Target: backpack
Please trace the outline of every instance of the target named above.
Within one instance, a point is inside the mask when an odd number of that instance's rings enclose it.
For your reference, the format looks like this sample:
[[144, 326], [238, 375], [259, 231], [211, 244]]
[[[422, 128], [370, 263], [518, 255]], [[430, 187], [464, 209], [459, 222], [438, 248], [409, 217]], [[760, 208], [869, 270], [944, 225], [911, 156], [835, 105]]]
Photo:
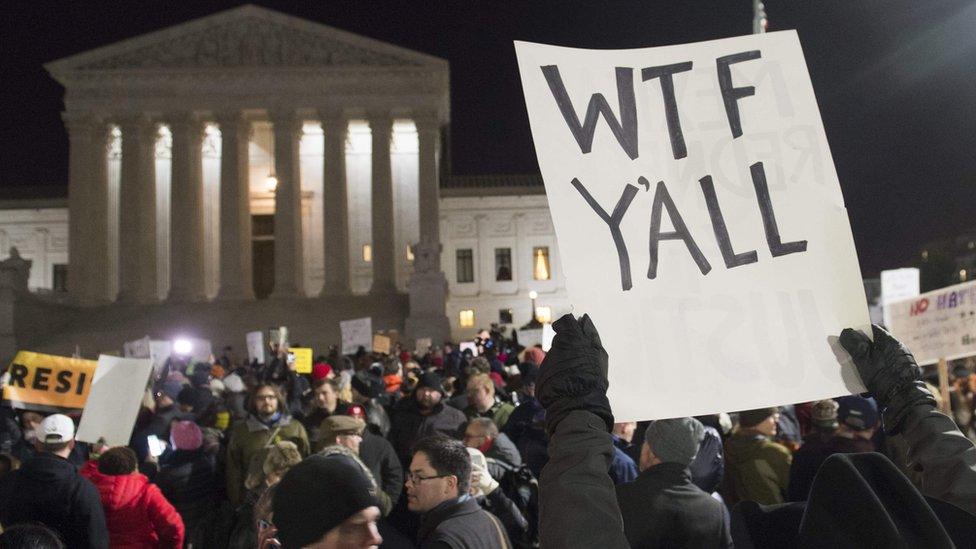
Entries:
[[499, 487], [507, 497], [514, 502], [529, 524], [529, 529], [524, 539], [512, 540], [513, 546], [518, 549], [539, 547], [539, 483], [529, 468], [525, 465], [514, 466], [503, 461], [487, 458], [488, 462], [504, 470], [502, 478], [496, 479], [499, 483]]

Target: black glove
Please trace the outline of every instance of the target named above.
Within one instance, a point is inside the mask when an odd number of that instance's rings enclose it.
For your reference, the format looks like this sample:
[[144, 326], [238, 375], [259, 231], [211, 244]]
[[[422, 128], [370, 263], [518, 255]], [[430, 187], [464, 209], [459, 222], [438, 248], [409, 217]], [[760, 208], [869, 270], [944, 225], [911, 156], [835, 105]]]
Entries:
[[882, 409], [882, 421], [885, 432], [890, 435], [897, 433], [912, 407], [921, 404], [936, 405], [935, 399], [920, 380], [921, 370], [910, 351], [886, 331], [877, 325], [872, 325], [874, 338], [873, 342], [862, 333], [849, 328], [843, 330], [840, 336], [840, 343], [851, 356], [863, 383]]
[[596, 414], [606, 421], [608, 431], [612, 429], [614, 420], [606, 393], [608, 386], [607, 376], [608, 364], [608, 355], [603, 347], [598, 333], [587, 314], [578, 320], [568, 313], [552, 324], [556, 333], [551, 348], [541, 366], [537, 383], [537, 393], [539, 401], [546, 409], [546, 431], [551, 435], [559, 422], [573, 410], [585, 410]]

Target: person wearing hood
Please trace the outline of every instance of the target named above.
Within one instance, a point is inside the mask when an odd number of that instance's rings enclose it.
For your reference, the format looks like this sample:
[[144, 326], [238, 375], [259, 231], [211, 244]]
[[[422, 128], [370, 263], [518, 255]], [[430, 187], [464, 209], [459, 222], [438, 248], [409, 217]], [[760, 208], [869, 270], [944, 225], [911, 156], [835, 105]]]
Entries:
[[422, 374], [412, 395], [397, 402], [391, 415], [391, 429], [389, 438], [401, 463], [409, 463], [412, 457], [411, 447], [420, 439], [433, 434], [441, 434], [451, 437], [457, 437], [467, 418], [460, 410], [445, 405], [443, 401], [443, 389], [440, 375], [434, 372]]
[[792, 455], [786, 447], [770, 440], [777, 433], [778, 408], [772, 407], [739, 412], [739, 429], [726, 441], [725, 448], [726, 467], [725, 488], [722, 492], [723, 497], [730, 506], [740, 501], [752, 501], [765, 505], [783, 503], [788, 485]]
[[444, 436], [436, 435], [421, 439], [415, 444], [406, 483], [408, 509], [421, 515], [421, 524], [418, 534], [418, 544], [421, 549], [496, 549], [512, 546], [499, 519], [482, 509], [475, 498], [468, 495], [472, 470], [471, 459], [466, 449], [459, 441]]
[[249, 414], [246, 420], [239, 422], [232, 427], [228, 443], [225, 473], [228, 497], [232, 505], [237, 506], [243, 502], [245, 475], [251, 466], [252, 458], [263, 449], [281, 441], [290, 441], [294, 443], [303, 457], [310, 454], [310, 443], [303, 425], [287, 414], [286, 404], [276, 386], [269, 384], [259, 384], [253, 390], [249, 405]]
[[616, 486], [616, 494], [624, 524], [625, 534], [632, 548], [674, 547], [707, 547], [720, 548], [731, 547], [730, 531], [723, 504], [693, 484], [689, 467], [698, 452], [705, 435], [705, 428], [698, 420], [688, 417], [653, 421], [646, 429], [640, 455], [640, 476], [633, 482]]
[[187, 542], [195, 547], [204, 547], [207, 532], [205, 531], [215, 503], [214, 495], [216, 488], [216, 473], [214, 460], [205, 450], [203, 444], [203, 433], [199, 426], [190, 421], [180, 421], [172, 426], [170, 440], [173, 451], [166, 454], [160, 459], [160, 468], [154, 480], [164, 495], [173, 505], [179, 513], [184, 522]]
[[37, 454], [0, 482], [0, 524], [7, 527], [23, 523], [40, 522], [57, 531], [69, 548], [108, 548], [109, 534], [99, 493], [92, 483], [80, 475], [67, 458], [75, 444], [73, 422], [66, 415], [54, 414], [42, 420], [36, 431]]
[[138, 462], [134, 451], [127, 447], [114, 447], [101, 454], [97, 461], [90, 461], [81, 469], [81, 474], [90, 480], [98, 489], [104, 510], [112, 549], [147, 549], [154, 548], [179, 549], [183, 547], [185, 533], [184, 524], [179, 514], [155, 484], [150, 483], [147, 477], [137, 472]]

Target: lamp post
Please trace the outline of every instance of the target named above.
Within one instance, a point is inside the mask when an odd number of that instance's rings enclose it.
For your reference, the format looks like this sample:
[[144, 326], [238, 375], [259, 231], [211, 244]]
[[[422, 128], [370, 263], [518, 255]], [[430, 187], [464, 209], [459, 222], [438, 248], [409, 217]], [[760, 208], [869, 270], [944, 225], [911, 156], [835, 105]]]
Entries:
[[538, 319], [536, 313], [536, 301], [538, 297], [538, 293], [534, 290], [529, 292], [529, 296], [531, 301], [531, 310], [530, 321], [521, 328], [522, 330], [529, 329], [538, 329], [542, 328], [542, 323]]

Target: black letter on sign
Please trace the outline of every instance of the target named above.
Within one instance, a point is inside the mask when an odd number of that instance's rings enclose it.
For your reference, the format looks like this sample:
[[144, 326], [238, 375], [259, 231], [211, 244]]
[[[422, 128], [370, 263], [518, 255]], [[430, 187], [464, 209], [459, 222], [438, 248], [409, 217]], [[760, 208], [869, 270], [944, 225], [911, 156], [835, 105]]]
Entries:
[[76, 388], [75, 393], [79, 395], [83, 394], [85, 385], [86, 377], [87, 377], [86, 373], [82, 372], [83, 373], [79, 373], [78, 380], [78, 384]]
[[27, 367], [23, 365], [15, 363], [11, 365], [10, 370], [9, 385], [13, 386], [17, 386], [21, 388], [26, 388], [25, 379], [29, 371]]
[[52, 372], [52, 369], [38, 367], [35, 372], [35, 376], [32, 385], [32, 389], [48, 391], [48, 378]]
[[756, 251], [752, 251], [736, 254], [733, 249], [727, 227], [717, 199], [711, 176], [706, 176], [699, 180], [710, 217], [713, 230], [723, 256], [726, 267], [731, 268], [756, 262], [758, 259]]
[[759, 50], [753, 50], [720, 57], [716, 60], [719, 83], [733, 139], [742, 135], [741, 124], [737, 100], [744, 97], [755, 95], [755, 88], [751, 86], [737, 88], [733, 87], [729, 64], [760, 58], [761, 54]]
[[807, 240], [782, 243], [781, 238], [768, 189], [764, 168], [762, 162], [757, 162], [750, 167], [768, 245], [772, 256], [776, 257], [793, 253], [807, 251]]
[[[702, 274], [706, 275], [712, 268], [691, 236], [663, 181], [658, 181], [652, 207], [649, 250], [650, 254], [650, 263], [647, 278], [652, 279], [656, 278], [658, 259], [658, 246], [660, 240], [683, 240], [690, 253], [698, 266]], [[662, 206], [666, 207], [675, 231], [664, 233], [660, 232]]]
[[58, 373], [57, 378], [57, 387], [55, 388], [55, 392], [60, 393], [67, 393], [71, 388], [71, 381], [72, 371], [65, 370]]
[[596, 93], [591, 96], [583, 124], [581, 125], [575, 109], [562, 82], [558, 67], [554, 65], [541, 67], [557, 105], [584, 154], [591, 152], [598, 116], [602, 114], [614, 135], [630, 159], [636, 159], [638, 155], [637, 121], [635, 91], [633, 85], [633, 68], [617, 67], [616, 72], [618, 99], [621, 115], [619, 123], [602, 93]]
[[620, 229], [620, 224], [629, 206], [639, 189], [633, 185], [627, 184], [624, 189], [622, 194], [615, 207], [612, 214], [608, 215], [605, 211], [588, 192], [580, 181], [574, 177], [572, 184], [582, 196], [587, 203], [597, 214], [600, 218], [608, 224], [618, 255], [622, 290], [626, 291], [632, 288], [629, 254]]
[[687, 151], [680, 123], [674, 92], [674, 87], [672, 75], [679, 72], [684, 72], [692, 70], [692, 61], [682, 63], [644, 68], [642, 70], [642, 80], [647, 81], [654, 78], [660, 78], [668, 129], [674, 158], [679, 159], [687, 156]]

